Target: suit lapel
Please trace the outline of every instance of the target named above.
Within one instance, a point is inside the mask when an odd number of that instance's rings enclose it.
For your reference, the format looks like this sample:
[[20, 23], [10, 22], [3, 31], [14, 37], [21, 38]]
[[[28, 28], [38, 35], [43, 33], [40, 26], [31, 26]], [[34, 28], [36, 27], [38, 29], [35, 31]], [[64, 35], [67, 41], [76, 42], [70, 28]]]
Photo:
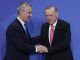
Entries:
[[18, 19], [16, 19], [18, 26], [23, 33], [23, 34], [27, 35], [26, 34], [22, 25]]
[[46, 43], [47, 41], [48, 46], [50, 46], [49, 41], [49, 24], [47, 22], [45, 32], [46, 39]]
[[53, 38], [52, 45], [55, 43], [59, 35], [58, 34], [60, 30], [60, 27], [59, 20], [58, 20], [55, 30]]

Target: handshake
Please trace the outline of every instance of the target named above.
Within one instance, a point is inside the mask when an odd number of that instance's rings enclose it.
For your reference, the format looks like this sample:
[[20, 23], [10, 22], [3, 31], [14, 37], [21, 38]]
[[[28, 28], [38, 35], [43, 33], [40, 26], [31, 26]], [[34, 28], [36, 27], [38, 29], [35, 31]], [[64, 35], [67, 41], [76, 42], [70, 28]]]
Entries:
[[36, 45], [35, 48], [36, 48], [36, 52], [41, 53], [42, 53], [46, 52], [47, 54], [48, 50], [47, 47], [42, 45]]

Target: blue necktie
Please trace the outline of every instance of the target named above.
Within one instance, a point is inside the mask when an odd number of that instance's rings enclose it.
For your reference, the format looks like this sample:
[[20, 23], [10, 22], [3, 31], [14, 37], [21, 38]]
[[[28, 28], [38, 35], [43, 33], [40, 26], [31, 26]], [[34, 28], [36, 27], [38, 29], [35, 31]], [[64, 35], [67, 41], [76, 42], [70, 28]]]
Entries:
[[28, 30], [25, 22], [24, 26], [24, 30], [26, 34], [27, 39], [28, 37]]

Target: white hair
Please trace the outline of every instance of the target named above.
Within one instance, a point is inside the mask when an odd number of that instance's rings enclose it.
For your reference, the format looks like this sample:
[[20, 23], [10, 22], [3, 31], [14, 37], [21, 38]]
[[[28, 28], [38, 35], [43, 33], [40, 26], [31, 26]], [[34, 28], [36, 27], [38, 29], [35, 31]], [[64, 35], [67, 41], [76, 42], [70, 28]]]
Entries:
[[26, 2], [22, 2], [17, 8], [17, 13], [19, 14], [21, 10], [25, 8], [27, 6], [31, 6]]

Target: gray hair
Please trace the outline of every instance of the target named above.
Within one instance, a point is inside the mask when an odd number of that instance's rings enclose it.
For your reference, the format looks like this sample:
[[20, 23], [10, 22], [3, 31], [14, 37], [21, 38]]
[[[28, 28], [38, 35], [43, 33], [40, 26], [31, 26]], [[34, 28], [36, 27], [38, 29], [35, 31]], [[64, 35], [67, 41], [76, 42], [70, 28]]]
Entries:
[[29, 3], [25, 2], [22, 2], [17, 8], [17, 13], [19, 14], [21, 10], [25, 8], [26, 6], [30, 6]]
[[47, 7], [46, 8], [45, 10], [53, 8], [56, 10], [54, 11], [58, 11], [58, 10], [55, 6], [51, 5]]

